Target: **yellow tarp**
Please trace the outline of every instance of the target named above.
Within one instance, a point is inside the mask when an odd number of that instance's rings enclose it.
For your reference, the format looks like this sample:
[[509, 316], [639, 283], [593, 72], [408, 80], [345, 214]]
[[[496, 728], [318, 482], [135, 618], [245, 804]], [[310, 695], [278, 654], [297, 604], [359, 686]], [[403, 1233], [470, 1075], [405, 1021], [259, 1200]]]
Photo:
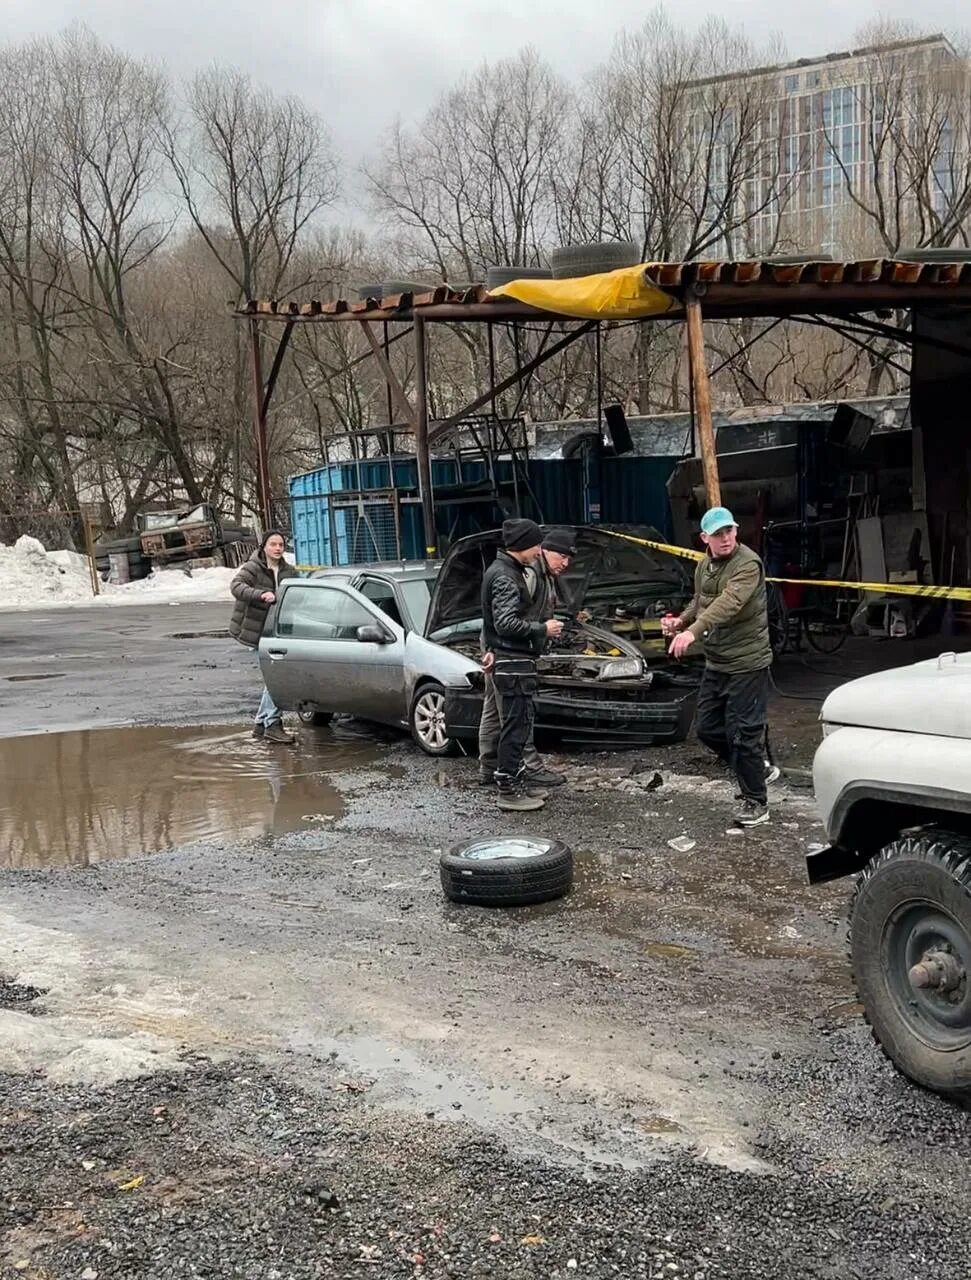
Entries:
[[603, 320], [618, 320], [642, 318], [681, 309], [678, 300], [647, 282], [645, 275], [646, 263], [594, 275], [561, 279], [525, 279], [512, 281], [490, 291], [490, 296], [511, 298], [547, 311], [582, 319]]

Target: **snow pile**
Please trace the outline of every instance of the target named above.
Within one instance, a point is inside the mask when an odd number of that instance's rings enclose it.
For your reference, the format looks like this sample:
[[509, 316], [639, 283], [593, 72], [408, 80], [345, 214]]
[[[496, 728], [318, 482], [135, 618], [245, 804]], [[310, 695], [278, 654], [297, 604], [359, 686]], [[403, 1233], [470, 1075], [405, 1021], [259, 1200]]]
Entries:
[[85, 559], [81, 558], [82, 568], [70, 563], [61, 563], [49, 557], [42, 543], [33, 537], [21, 536], [12, 547], [0, 544], [0, 605], [5, 608], [28, 608], [90, 601], [93, 595], [90, 575]]
[[88, 560], [76, 552], [65, 550], [47, 552], [39, 539], [24, 535], [12, 546], [0, 545], [0, 609], [40, 609], [82, 604], [102, 606], [163, 604], [198, 601], [231, 601], [230, 584], [237, 570], [223, 567], [215, 567], [193, 570], [190, 575], [178, 569], [152, 573], [149, 577], [123, 585], [99, 582], [100, 594], [94, 598]]
[[176, 603], [186, 601], [231, 601], [230, 583], [239, 570], [218, 566], [192, 570], [191, 576], [178, 569], [154, 572], [146, 578], [122, 585], [114, 584], [102, 584], [102, 593], [97, 603], [111, 604], [134, 603]]

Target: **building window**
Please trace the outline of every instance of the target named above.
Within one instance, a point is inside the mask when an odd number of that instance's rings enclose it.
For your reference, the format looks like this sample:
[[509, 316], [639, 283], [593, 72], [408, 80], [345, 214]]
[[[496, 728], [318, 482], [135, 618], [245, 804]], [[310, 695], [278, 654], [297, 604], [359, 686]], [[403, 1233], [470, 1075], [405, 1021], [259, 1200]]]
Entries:
[[794, 74], [785, 76], [784, 87], [785, 94], [793, 94], [799, 92], [800, 82], [800, 78], [798, 74]]

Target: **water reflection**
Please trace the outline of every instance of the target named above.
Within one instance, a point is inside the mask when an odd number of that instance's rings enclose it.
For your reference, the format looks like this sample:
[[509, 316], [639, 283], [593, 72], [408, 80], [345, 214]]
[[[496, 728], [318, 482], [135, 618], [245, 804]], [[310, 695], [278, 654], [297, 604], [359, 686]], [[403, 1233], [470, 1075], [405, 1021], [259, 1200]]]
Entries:
[[252, 740], [248, 731], [154, 726], [51, 734], [0, 740], [0, 866], [22, 868], [54, 865], [86, 865], [134, 854], [156, 852], [196, 841], [276, 835], [321, 827], [344, 812], [340, 796], [328, 775], [341, 770], [367, 767], [381, 756], [381, 748], [370, 741], [336, 742], [327, 731], [301, 733], [298, 747], [269, 746]]

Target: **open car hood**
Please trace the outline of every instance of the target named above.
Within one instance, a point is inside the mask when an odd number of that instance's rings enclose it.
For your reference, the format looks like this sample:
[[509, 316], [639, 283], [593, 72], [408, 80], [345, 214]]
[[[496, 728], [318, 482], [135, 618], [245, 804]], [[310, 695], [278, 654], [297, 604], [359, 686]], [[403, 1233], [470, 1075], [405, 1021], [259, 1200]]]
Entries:
[[[576, 610], [586, 608], [596, 615], [610, 614], [632, 602], [654, 614], [677, 610], [693, 590], [690, 572], [681, 559], [611, 536], [609, 530], [653, 541], [665, 541], [662, 535], [651, 526], [564, 526], [575, 533], [577, 553], [563, 577], [564, 593]], [[501, 545], [501, 531], [497, 529], [472, 535], [456, 542], [447, 553], [436, 580], [425, 629], [427, 636], [481, 619], [481, 590], [483, 577]]]

